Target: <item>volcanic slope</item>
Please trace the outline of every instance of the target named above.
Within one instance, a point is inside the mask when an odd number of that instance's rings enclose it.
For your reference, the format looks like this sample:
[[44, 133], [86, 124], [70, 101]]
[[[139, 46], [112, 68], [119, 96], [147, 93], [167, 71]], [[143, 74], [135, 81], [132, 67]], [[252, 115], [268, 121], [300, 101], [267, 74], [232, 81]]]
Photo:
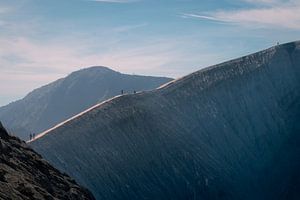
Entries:
[[170, 83], [156, 90], [132, 95], [124, 95], [102, 104], [48, 132], [42, 137], [32, 142], [32, 147], [58, 168], [72, 175], [78, 182], [91, 190], [97, 199], [231, 199], [273, 199], [300, 199], [300, 80], [300, 41], [279, 45], [263, 51], [201, 70]]
[[94, 198], [89, 191], [77, 185], [75, 181], [65, 174], [60, 173], [59, 171], [51, 166], [35, 152], [31, 149], [21, 140], [15, 137], [9, 136], [6, 130], [5, 130], [0, 121], [0, 199], [3, 200], [74, 200], [94, 200]]
[[48, 129], [57, 124], [71, 117], [100, 102], [120, 94], [122, 89], [126, 93], [131, 93], [139, 91], [150, 90], [156, 88], [172, 79], [171, 78], [131, 75], [123, 74], [112, 70], [106, 67], [90, 67], [72, 73], [68, 76], [37, 89], [28, 94], [25, 98], [0, 108], [0, 119], [8, 130], [25, 141], [29, 139], [29, 134], [38, 133]]

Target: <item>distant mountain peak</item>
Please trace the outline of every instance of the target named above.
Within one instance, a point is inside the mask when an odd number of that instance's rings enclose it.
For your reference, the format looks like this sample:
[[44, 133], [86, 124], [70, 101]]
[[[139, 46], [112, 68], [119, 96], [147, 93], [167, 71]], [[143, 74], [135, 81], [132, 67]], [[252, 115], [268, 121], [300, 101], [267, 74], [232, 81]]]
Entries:
[[104, 66], [90, 66], [92, 67], [87, 67], [73, 72], [66, 77], [67, 78], [75, 76], [75, 77], [80, 76], [80, 77], [85, 76], [98, 76], [112, 74], [119, 74], [121, 73]]
[[65, 77], [41, 87], [32, 91], [23, 99], [0, 108], [0, 117], [5, 127], [8, 127], [8, 130], [25, 140], [29, 138], [29, 134], [33, 133], [37, 134], [44, 131], [65, 120], [85, 110], [92, 106], [120, 94], [122, 90], [125, 93], [132, 93], [140, 91], [151, 90], [156, 88], [163, 84], [172, 80], [173, 79], [162, 77], [155, 77], [124, 74], [103, 66], [92, 66], [74, 72]]
[[86, 71], [95, 72], [113, 72], [120, 73], [108, 67], [104, 66], [90, 66], [92, 67], [87, 67], [79, 70], [76, 72], [88, 72]]

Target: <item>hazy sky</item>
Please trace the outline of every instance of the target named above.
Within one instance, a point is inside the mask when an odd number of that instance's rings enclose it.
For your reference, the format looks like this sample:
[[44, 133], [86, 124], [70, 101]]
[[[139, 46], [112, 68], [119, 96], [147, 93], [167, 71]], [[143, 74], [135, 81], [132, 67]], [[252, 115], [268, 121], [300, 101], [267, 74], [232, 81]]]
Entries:
[[0, 106], [22, 97], [32, 89], [64, 76], [75, 70], [90, 66], [100, 65], [110, 67], [115, 70], [127, 73], [176, 77], [182, 76], [207, 66], [266, 48], [273, 45], [278, 41], [282, 43], [300, 39], [300, 0], [137, 0], [0, 0]]

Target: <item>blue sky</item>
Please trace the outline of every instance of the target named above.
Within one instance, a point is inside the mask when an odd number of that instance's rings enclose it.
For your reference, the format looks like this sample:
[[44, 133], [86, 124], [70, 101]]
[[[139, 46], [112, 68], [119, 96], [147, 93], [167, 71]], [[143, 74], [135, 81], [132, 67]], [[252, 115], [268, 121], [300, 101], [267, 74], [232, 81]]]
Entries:
[[300, 2], [295, 0], [135, 0], [0, 0], [0, 105], [4, 105], [9, 102], [20, 98], [33, 89], [67, 75], [71, 72], [85, 67], [99, 65], [110, 67], [115, 70], [131, 74], [156, 75], [174, 77], [180, 77], [207, 66], [215, 64], [269, 47], [278, 42], [282, 43], [300, 39]]

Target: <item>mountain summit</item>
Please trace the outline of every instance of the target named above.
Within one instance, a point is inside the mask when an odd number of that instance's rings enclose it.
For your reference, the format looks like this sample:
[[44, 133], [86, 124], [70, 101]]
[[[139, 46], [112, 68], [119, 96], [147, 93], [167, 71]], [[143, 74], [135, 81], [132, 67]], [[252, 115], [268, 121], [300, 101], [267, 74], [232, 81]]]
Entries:
[[50, 131], [42, 137], [32, 142], [31, 146], [57, 167], [73, 176], [77, 181], [91, 190], [97, 199], [157, 199], [171, 199], [175, 200], [190, 199], [202, 199], [206, 200], [217, 199], [243, 200], [264, 199], [276, 200], [300, 198], [300, 78], [300, 41], [278, 46], [247, 56], [198, 71], [150, 92], [121, 96], [98, 106]]
[[112, 70], [106, 67], [100, 67], [96, 66], [80, 70], [72, 73], [68, 76], [51, 83], [35, 90], [30, 93], [23, 99], [12, 103], [6, 106], [0, 108], [0, 119], [7, 128], [14, 134], [24, 140], [29, 139], [29, 134], [33, 133], [37, 134], [73, 116], [98, 103], [120, 94], [122, 90], [125, 93], [132, 93], [135, 91], [142, 91], [154, 89], [171, 80], [170, 78], [145, 76], [131, 75], [123, 74]]

